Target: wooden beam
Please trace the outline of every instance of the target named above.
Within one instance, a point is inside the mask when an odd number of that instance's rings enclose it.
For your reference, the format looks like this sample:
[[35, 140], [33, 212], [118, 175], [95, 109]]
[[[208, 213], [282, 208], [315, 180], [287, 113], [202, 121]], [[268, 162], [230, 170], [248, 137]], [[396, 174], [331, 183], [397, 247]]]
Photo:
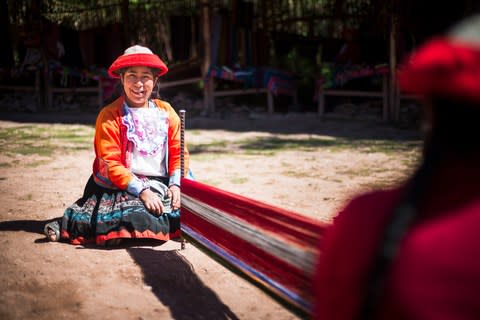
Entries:
[[382, 104], [382, 109], [383, 119], [385, 120], [387, 116], [387, 110], [389, 93], [388, 80], [389, 75], [384, 74], [382, 78], [382, 87], [380, 91], [351, 90], [333, 89], [325, 90], [319, 89], [317, 100], [317, 111], [319, 116], [322, 117], [325, 113], [325, 98], [328, 94], [328, 96], [359, 97], [372, 98], [381, 98], [383, 103]]
[[258, 88], [260, 89], [253, 88], [251, 89], [244, 89], [230, 90], [216, 91], [212, 94], [216, 97], [223, 96], [240, 95], [244, 95], [266, 93], [268, 92], [268, 89], [264, 88]]
[[204, 79], [201, 77], [197, 77], [195, 78], [183, 79], [181, 80], [173, 81], [159, 82], [159, 88], [165, 88], [183, 85], [187, 84], [196, 83], [201, 81]]

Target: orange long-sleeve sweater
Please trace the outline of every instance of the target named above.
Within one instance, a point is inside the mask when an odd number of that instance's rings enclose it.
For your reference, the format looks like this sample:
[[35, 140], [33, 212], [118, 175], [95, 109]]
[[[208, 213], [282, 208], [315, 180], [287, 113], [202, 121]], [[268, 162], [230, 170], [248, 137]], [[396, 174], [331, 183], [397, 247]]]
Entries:
[[[139, 178], [130, 171], [131, 163], [133, 143], [127, 139], [127, 127], [124, 123], [126, 112], [123, 96], [116, 100], [102, 109], [97, 118], [94, 142], [95, 154], [96, 156], [93, 165], [93, 174], [95, 182], [101, 186], [112, 189], [116, 189], [125, 190], [134, 195], [138, 196], [141, 191], [148, 187], [144, 179]], [[169, 185], [180, 185], [180, 178], [181, 174], [180, 169], [180, 118], [170, 104], [162, 100], [154, 99], [154, 104], [162, 112], [166, 112], [169, 123], [168, 132], [166, 159], [166, 170], [169, 176]], [[185, 145], [185, 171], [188, 171], [188, 151]]]

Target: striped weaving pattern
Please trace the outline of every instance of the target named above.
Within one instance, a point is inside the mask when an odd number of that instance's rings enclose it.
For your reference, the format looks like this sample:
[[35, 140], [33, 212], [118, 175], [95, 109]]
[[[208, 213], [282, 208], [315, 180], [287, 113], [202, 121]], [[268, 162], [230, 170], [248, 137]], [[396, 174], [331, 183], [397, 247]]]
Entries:
[[182, 179], [182, 202], [181, 219], [182, 231], [215, 255], [220, 257], [230, 265], [243, 273], [249, 278], [286, 302], [306, 312], [310, 312], [312, 293], [311, 281], [318, 256], [317, 246], [326, 225], [298, 214], [191, 180]]

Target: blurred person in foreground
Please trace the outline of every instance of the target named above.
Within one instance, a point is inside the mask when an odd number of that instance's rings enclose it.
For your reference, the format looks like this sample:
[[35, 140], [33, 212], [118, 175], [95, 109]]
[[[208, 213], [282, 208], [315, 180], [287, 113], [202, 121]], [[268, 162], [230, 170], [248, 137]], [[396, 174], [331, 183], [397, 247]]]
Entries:
[[448, 319], [480, 319], [480, 109], [480, 16], [472, 16], [456, 25], [445, 35], [432, 38], [412, 53], [398, 73], [399, 86], [404, 92], [421, 96], [424, 114], [424, 143], [422, 160], [415, 173], [400, 187], [390, 190], [379, 190], [356, 197], [339, 213], [320, 245], [320, 257], [314, 282], [316, 292], [313, 318], [321, 320], [348, 319], [407, 319], [411, 320]]
[[[180, 132], [181, 126], [179, 116], [168, 102], [156, 99], [154, 89], [160, 77], [169, 70], [161, 59], [148, 48], [138, 45], [129, 48], [113, 62], [108, 71], [111, 77], [120, 79], [121, 87], [121, 95], [112, 98], [97, 116], [94, 141], [95, 158], [93, 164], [93, 172], [86, 186], [82, 197], [65, 210], [63, 217], [47, 224], [44, 230], [49, 241], [63, 240], [75, 244], [117, 245], [121, 239], [142, 238], [166, 241], [180, 236], [180, 188], [181, 168], [180, 153], [181, 139]], [[185, 148], [186, 161], [189, 154]]]

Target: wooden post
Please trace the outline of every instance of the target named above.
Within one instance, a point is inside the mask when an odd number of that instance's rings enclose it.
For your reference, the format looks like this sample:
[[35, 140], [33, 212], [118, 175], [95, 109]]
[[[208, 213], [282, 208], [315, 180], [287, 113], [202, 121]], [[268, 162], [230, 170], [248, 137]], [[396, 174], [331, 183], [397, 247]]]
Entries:
[[43, 105], [42, 101], [41, 86], [41, 73], [45, 74], [44, 68], [41, 69], [39, 68], [38, 67], [35, 73], [35, 95], [34, 93], [35, 99], [35, 111], [37, 111], [40, 109], [45, 109], [41, 106]]
[[323, 88], [320, 88], [319, 91], [317, 99], [318, 110], [318, 114], [321, 119], [324, 116], [325, 112], [325, 96], [323, 90]]
[[46, 78], [45, 83], [45, 104], [47, 109], [51, 109], [53, 106], [53, 94], [51, 80], [48, 78]]
[[215, 113], [216, 109], [215, 102], [215, 84], [213, 76], [208, 79], [208, 85], [207, 89], [208, 95], [208, 108], [209, 106], [208, 112], [211, 113]]
[[274, 113], [274, 100], [273, 93], [271, 91], [267, 89], [268, 105], [268, 114], [271, 115]]
[[[396, 41], [397, 39], [397, 28], [398, 20], [395, 12], [392, 9], [391, 18], [390, 30], [389, 43], [389, 51], [390, 55], [389, 62], [389, 72], [390, 76], [389, 91], [389, 113], [386, 118], [398, 122], [399, 114], [399, 106], [397, 94], [397, 83], [396, 79], [397, 59], [396, 53], [397, 51]], [[392, 1], [392, 5], [393, 7], [396, 1]]]
[[389, 95], [389, 82], [388, 77], [390, 77], [386, 74], [385, 74], [383, 75], [382, 76], [382, 100], [383, 104], [382, 117], [383, 121], [388, 121], [388, 115]]
[[204, 111], [207, 115], [210, 110], [211, 104], [213, 98], [211, 94], [213, 84], [210, 78], [207, 82], [207, 76], [209, 69], [211, 65], [211, 43], [210, 12], [210, 7], [209, 0], [200, 0], [202, 23], [203, 56], [202, 71], [202, 78], [205, 79], [204, 92]]

